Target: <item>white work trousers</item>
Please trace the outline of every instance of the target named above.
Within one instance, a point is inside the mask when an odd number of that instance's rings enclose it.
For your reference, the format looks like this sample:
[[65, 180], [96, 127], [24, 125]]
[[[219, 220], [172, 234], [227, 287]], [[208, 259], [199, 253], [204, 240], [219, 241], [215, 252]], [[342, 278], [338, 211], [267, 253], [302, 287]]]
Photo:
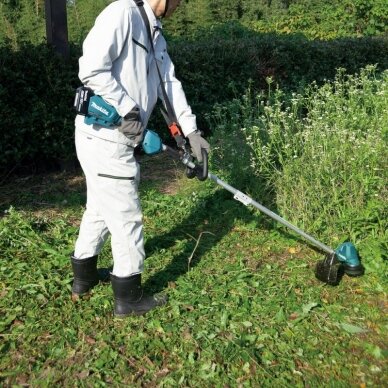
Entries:
[[111, 234], [111, 244], [113, 259], [113, 275], [120, 277], [125, 277], [142, 272], [145, 254], [144, 249], [142, 215], [138, 192], [138, 186], [140, 175], [139, 166], [134, 157], [134, 149], [130, 146], [106, 140], [87, 134], [76, 128], [76, 145], [77, 155], [86, 178], [87, 190], [87, 202], [75, 248], [74, 256], [78, 259], [88, 258], [99, 254], [107, 238]]

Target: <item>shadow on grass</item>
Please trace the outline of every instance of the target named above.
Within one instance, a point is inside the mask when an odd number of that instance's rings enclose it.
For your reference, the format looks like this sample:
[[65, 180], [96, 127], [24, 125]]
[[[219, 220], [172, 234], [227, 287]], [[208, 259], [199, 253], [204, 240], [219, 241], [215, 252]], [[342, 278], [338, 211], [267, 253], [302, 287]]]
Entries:
[[[170, 282], [174, 282], [192, 268], [196, 266], [207, 253], [220, 243], [220, 241], [232, 231], [237, 221], [247, 223], [257, 220], [260, 216], [259, 212], [255, 213], [241, 203], [234, 199], [232, 194], [225, 189], [220, 189], [200, 198], [198, 203], [182, 221], [166, 233], [152, 237], [146, 241], [145, 249], [147, 256], [151, 256], [156, 252], [173, 248], [179, 239], [186, 239], [189, 235], [193, 240], [185, 244], [183, 251], [175, 254], [167, 266], [147, 279], [145, 286], [155, 292], [159, 292], [168, 286]], [[243, 192], [252, 188], [252, 180], [253, 172], [251, 167], [246, 167], [242, 173], [239, 169], [237, 164], [236, 168], [231, 168], [228, 174], [228, 183]], [[242, 142], [239, 147], [240, 164], [242, 158], [249, 158], [248, 146]], [[275, 193], [270, 194], [261, 189], [260, 195], [272, 204]], [[268, 230], [272, 226], [272, 220], [264, 217], [260, 220]], [[225, 259], [231, 252], [225, 251]], [[246, 160], [243, 165], [250, 166]], [[217, 186], [216, 182], [212, 182], [213, 186]]]
[[[176, 245], [176, 241], [189, 235], [198, 240], [201, 236], [200, 242], [197, 246], [195, 241], [186, 244], [183, 252], [176, 254], [165, 268], [151, 276], [145, 283], [145, 288], [154, 292], [160, 292], [167, 288], [170, 282], [174, 282], [200, 263], [201, 259], [232, 231], [237, 221], [247, 223], [257, 222], [264, 229], [269, 231], [274, 228], [276, 222], [257, 210], [253, 212], [242, 204], [233, 199], [232, 195], [226, 191], [221, 190], [204, 198], [200, 207], [194, 208], [186, 218], [168, 232], [161, 235], [147, 239], [145, 247], [147, 256], [151, 256], [157, 251], [170, 249]], [[301, 242], [317, 253], [323, 253], [319, 249], [295, 234], [289, 232], [285, 226], [278, 231], [286, 240]], [[230, 254], [234, 255], [237, 248], [231, 247], [224, 253], [226, 260]]]
[[[172, 248], [176, 243], [177, 239], [185, 238], [189, 235], [196, 239], [202, 238], [197, 246], [195, 241], [185, 244], [184, 251], [175, 255], [167, 266], [149, 278], [145, 283], [145, 287], [155, 292], [159, 292], [166, 288], [170, 282], [174, 282], [199, 263], [201, 259], [233, 229], [236, 219], [241, 219], [245, 222], [249, 222], [255, 217], [242, 205], [235, 204], [231, 194], [223, 191], [219, 191], [206, 197], [201, 201], [201, 205], [195, 208], [177, 225], [168, 232], [159, 236], [153, 237], [146, 241], [145, 249], [148, 257], [158, 251]], [[226, 257], [229, 252], [225, 252]], [[189, 263], [190, 256], [192, 259]]]

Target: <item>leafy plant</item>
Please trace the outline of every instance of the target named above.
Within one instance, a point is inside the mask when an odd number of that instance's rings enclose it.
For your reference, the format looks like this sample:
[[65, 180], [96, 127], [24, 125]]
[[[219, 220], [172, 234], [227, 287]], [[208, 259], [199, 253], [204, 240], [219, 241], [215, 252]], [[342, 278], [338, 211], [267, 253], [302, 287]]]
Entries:
[[[231, 122], [234, 133], [220, 140], [223, 147], [214, 158], [231, 163], [228, 167], [236, 170], [229, 176], [239, 176], [251, 190], [263, 196], [263, 187], [272, 195], [273, 203], [286, 219], [311, 232], [337, 242], [347, 239], [367, 245], [368, 241], [377, 240], [381, 244], [386, 240], [387, 222], [386, 186], [387, 176], [387, 144], [385, 136], [388, 119], [386, 107], [388, 73], [384, 72], [380, 77], [376, 77], [375, 68], [371, 66], [361, 71], [359, 75], [347, 75], [340, 69], [334, 81], [320, 86], [314, 84], [301, 94], [294, 93], [287, 95], [280, 89], [268, 92], [266, 100], [262, 95], [252, 96], [249, 91], [242, 100], [228, 104], [226, 110], [230, 114], [214, 113], [219, 121], [216, 125], [224, 133], [228, 124], [224, 121], [234, 117]], [[385, 257], [381, 253], [382, 245], [367, 260], [379, 262]], [[248, 147], [236, 147], [236, 140], [243, 136]], [[239, 157], [237, 162], [232, 165], [237, 153]], [[271, 87], [273, 80], [267, 79]]]

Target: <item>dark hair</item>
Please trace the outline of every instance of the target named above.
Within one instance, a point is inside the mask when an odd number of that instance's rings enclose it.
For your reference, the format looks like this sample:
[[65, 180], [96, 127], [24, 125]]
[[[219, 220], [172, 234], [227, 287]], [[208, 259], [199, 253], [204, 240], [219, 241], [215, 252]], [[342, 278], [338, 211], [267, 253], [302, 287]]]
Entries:
[[162, 18], [164, 18], [168, 10], [169, 2], [169, 0], [166, 0], [165, 4], [165, 8], [164, 12], [162, 16]]

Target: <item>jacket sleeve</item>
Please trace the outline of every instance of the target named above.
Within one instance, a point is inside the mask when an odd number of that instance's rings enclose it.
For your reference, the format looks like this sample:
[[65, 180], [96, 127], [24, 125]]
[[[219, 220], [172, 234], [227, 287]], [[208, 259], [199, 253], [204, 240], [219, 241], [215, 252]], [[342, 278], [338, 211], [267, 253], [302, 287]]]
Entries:
[[84, 85], [92, 89], [95, 94], [99, 95], [116, 108], [119, 114], [123, 116], [133, 109], [136, 104], [134, 100], [128, 96], [119, 83], [112, 75], [112, 67], [113, 63], [119, 56], [131, 33], [130, 16], [131, 9], [119, 7], [116, 3], [106, 7], [97, 18], [93, 27], [87, 36], [83, 44], [83, 54], [79, 61], [79, 78]]
[[[186, 136], [197, 130], [196, 117], [192, 112], [191, 108], [188, 104], [181, 82], [176, 78], [174, 66], [167, 52], [164, 52], [164, 83], [166, 92], [175, 112], [178, 122], [182, 129], [184, 135]], [[159, 98], [163, 99], [161, 88], [160, 85], [158, 90]]]

